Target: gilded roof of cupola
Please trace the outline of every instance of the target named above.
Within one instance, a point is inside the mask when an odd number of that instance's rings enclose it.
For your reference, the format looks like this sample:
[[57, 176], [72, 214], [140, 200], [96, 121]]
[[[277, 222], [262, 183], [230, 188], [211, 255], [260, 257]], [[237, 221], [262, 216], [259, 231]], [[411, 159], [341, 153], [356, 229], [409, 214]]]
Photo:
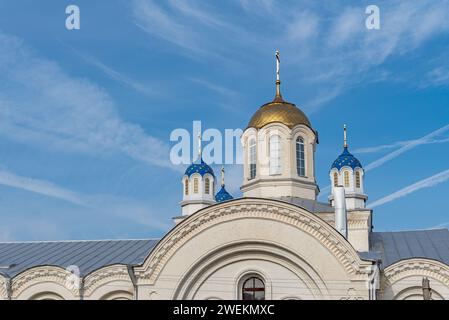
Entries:
[[279, 51], [276, 51], [276, 94], [274, 100], [261, 106], [252, 117], [247, 126], [249, 128], [259, 129], [271, 123], [282, 123], [291, 129], [292, 128], [298, 125], [305, 125], [312, 129], [311, 123], [305, 114], [294, 104], [283, 100], [280, 90], [280, 85], [281, 83], [279, 75], [279, 70], [280, 60]]
[[307, 117], [296, 105], [282, 100], [282, 97], [276, 97], [272, 102], [265, 104], [257, 110], [249, 122], [248, 127], [253, 127], [258, 130], [268, 124], [278, 122], [283, 124], [290, 128], [292, 128], [300, 124], [305, 125], [311, 128], [311, 124]]

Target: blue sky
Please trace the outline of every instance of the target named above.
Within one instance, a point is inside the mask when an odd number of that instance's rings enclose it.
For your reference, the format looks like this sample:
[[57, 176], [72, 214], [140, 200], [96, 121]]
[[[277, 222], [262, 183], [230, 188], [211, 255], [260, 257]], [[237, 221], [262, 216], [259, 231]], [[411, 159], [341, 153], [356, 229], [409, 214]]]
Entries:
[[[225, 2], [168, 0], [104, 1], [8, 1], [0, 0], [0, 240], [33, 240], [161, 237], [172, 225], [171, 218], [180, 214], [182, 166], [174, 167], [167, 161], [170, 148], [170, 133], [177, 128], [191, 129], [193, 120], [202, 120], [203, 129], [245, 128], [252, 114], [274, 96], [274, 49], [280, 49], [283, 98], [296, 104], [308, 114], [321, 139], [316, 154], [317, 178], [323, 192], [320, 199], [326, 201], [329, 166], [342, 150], [342, 124], [348, 124], [350, 149], [367, 168], [365, 189], [374, 208], [375, 230], [422, 229], [449, 225], [449, 51], [449, 1], [306, 1], [230, 0]], [[70, 4], [78, 5], [81, 12], [81, 30], [65, 29], [65, 7]], [[365, 29], [365, 6], [375, 4], [380, 8], [381, 30]], [[235, 197], [242, 179], [240, 166], [227, 166], [227, 187]]]

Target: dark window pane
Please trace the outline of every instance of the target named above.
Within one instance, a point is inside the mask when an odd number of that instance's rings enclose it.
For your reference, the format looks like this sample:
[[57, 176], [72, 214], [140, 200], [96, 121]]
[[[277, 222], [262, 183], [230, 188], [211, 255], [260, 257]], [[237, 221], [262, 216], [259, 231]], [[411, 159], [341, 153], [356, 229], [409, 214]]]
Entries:
[[256, 278], [254, 278], [254, 287], [257, 288], [264, 288], [264, 284], [263, 283], [260, 279]]
[[255, 294], [254, 300], [264, 300], [265, 298], [265, 292], [263, 291], [256, 291], [254, 292]]
[[265, 287], [263, 281], [260, 279], [255, 277], [251, 277], [244, 282], [242, 288], [242, 299], [245, 300], [264, 300], [265, 298]]

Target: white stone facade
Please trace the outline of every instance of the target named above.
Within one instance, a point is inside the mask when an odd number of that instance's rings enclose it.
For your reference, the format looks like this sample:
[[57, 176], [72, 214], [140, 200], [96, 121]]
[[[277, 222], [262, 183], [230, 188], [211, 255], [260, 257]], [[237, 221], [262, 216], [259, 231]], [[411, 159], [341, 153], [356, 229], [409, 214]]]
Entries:
[[[241, 299], [243, 281], [250, 276], [256, 276], [264, 281], [266, 299], [373, 299], [370, 293], [375, 268], [372, 261], [362, 260], [352, 245], [321, 217], [297, 206], [280, 201], [254, 198], [244, 198], [215, 205], [201, 210], [185, 219], [169, 232], [157, 245], [141, 266], [134, 267], [136, 286], [135, 288], [125, 265], [114, 265], [101, 268], [84, 277], [82, 287], [77, 288], [70, 285], [70, 273], [59, 267], [41, 266], [27, 270], [12, 279], [8, 291], [5, 278], [0, 276], [0, 298], [6, 299], [88, 299]], [[410, 259], [395, 264], [382, 271], [377, 292], [377, 299], [422, 299], [421, 281], [423, 277], [429, 278], [432, 284], [432, 297], [436, 299], [449, 299], [449, 267], [445, 264], [425, 259]], [[349, 225], [350, 231], [366, 224], [366, 212], [352, 212]], [[360, 225], [354, 221], [363, 221]]]

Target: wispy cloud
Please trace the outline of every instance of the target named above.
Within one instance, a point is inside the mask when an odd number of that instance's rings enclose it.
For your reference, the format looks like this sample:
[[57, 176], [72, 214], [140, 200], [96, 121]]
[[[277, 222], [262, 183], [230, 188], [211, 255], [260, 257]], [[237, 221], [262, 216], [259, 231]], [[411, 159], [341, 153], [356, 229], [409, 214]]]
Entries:
[[239, 0], [242, 7], [246, 10], [252, 13], [253, 12], [258, 11], [262, 9], [266, 12], [270, 12], [273, 8], [274, 0]]
[[157, 138], [148, 134], [138, 125], [124, 121], [120, 117], [110, 96], [102, 89], [90, 81], [73, 77], [63, 71], [57, 63], [39, 57], [18, 38], [0, 32], [0, 79], [5, 80], [0, 83], [0, 132], [7, 137], [47, 148], [59, 148], [69, 152], [78, 151], [97, 153], [122, 153], [136, 160], [159, 166], [173, 168], [169, 160], [169, 146]]
[[[166, 2], [162, 2], [150, 0], [134, 0], [132, 3], [132, 14], [135, 25], [150, 35], [164, 40], [181, 48], [185, 49], [182, 54], [190, 54], [191, 57], [197, 60], [201, 60], [205, 57], [230, 62], [231, 58], [232, 48], [243, 41], [250, 42], [254, 42], [254, 37], [249, 36], [248, 32], [244, 29], [233, 23], [228, 22], [218, 14], [216, 8], [208, 3], [202, 3], [199, 6], [198, 2], [171, 0]], [[234, 59], [240, 55], [239, 52], [233, 52]]]
[[363, 12], [361, 7], [347, 7], [343, 9], [342, 13], [335, 18], [331, 23], [330, 31], [326, 40], [327, 44], [330, 48], [335, 48], [347, 45], [353, 41], [357, 41], [358, 37], [364, 31], [362, 27], [364, 22], [365, 15], [361, 14]]
[[369, 171], [383, 165], [383, 164], [396, 158], [402, 154], [415, 148], [421, 145], [429, 143], [429, 141], [433, 141], [434, 138], [440, 135], [449, 130], [449, 124], [448, 124], [416, 140], [412, 140], [398, 149], [372, 162], [364, 167], [365, 171]]
[[301, 11], [295, 15], [292, 23], [288, 24], [287, 28], [284, 35], [288, 41], [295, 42], [303, 43], [310, 40], [318, 35], [319, 31], [319, 16], [311, 11]]
[[427, 72], [421, 84], [421, 87], [426, 88], [424, 87], [435, 86], [445, 86], [449, 85], [449, 66], [443, 66], [438, 66]]
[[[125, 217], [130, 220], [143, 225], [161, 230], [168, 230], [169, 224], [160, 221], [148, 207], [148, 205], [140, 203], [134, 200], [108, 195], [88, 195], [70, 190], [47, 181], [18, 175], [7, 171], [2, 170], [0, 173], [0, 184], [6, 186], [23, 190], [56, 199], [63, 200], [67, 202], [93, 211], [97, 214], [102, 214], [111, 215], [119, 217]], [[9, 236], [7, 233], [4, 237]]]
[[373, 208], [387, 203], [398, 199], [406, 196], [421, 189], [426, 188], [432, 187], [436, 185], [440, 184], [449, 180], [449, 170], [445, 170], [428, 178], [424, 179], [393, 193], [380, 199], [368, 204], [368, 207]]
[[228, 88], [224, 86], [212, 83], [212, 82], [197, 78], [190, 78], [190, 80], [208, 89], [225, 97], [234, 98], [238, 97], [242, 94], [234, 90]]
[[[402, 147], [410, 144], [411, 143], [415, 142], [417, 140], [410, 140], [406, 141], [400, 141], [389, 144], [379, 145], [380, 146], [364, 147], [352, 150], [353, 153], [358, 154], [376, 153], [381, 152], [388, 150]], [[436, 139], [430, 140], [424, 143], [422, 143], [422, 145], [433, 144], [439, 144], [449, 142], [449, 138], [445, 138], [441, 139]]]
[[[436, 139], [437, 137], [449, 130], [449, 124], [448, 124], [418, 139], [405, 141], [401, 141], [390, 144], [380, 145], [381, 146], [368, 147], [356, 149], [352, 152], [360, 154], [365, 153], [373, 153], [395, 148], [400, 148], [370, 163], [364, 167], [364, 171], [369, 171], [379, 167], [392, 160], [398, 157], [404, 153], [413, 149], [419, 146], [429, 144], [435, 144], [449, 142], [449, 138]], [[331, 188], [332, 186], [328, 185], [321, 189], [320, 198], [324, 197]]]
[[312, 114], [318, 111], [320, 107], [331, 101], [338, 96], [344, 91], [341, 86], [334, 86], [336, 87], [329, 89], [331, 90], [324, 90], [314, 98], [313, 99], [309, 101], [304, 103], [305, 109], [309, 112], [307, 113]]
[[210, 81], [197, 78], [189, 78], [189, 80], [197, 84], [203, 88], [207, 90], [220, 96], [220, 97], [212, 102], [213, 103], [227, 111], [231, 112], [237, 115], [240, 115], [242, 110], [241, 106], [243, 98], [241, 93], [219, 84], [213, 83]]
[[78, 194], [69, 190], [62, 188], [49, 182], [16, 175], [12, 173], [2, 170], [0, 173], [0, 184], [7, 186], [21, 189], [51, 197], [67, 201], [74, 204], [83, 206], [87, 206], [87, 202]]
[[112, 79], [123, 84], [128, 87], [142, 94], [150, 96], [155, 96], [156, 92], [150, 88], [150, 87], [132, 79], [110, 67], [106, 65], [97, 59], [92, 56], [75, 51], [84, 61], [100, 70]]
[[[134, 23], [151, 36], [159, 38], [186, 50], [181, 50], [182, 54], [189, 52], [191, 57], [199, 61], [221, 59], [239, 65], [254, 60], [262, 52], [280, 47], [283, 55], [289, 57], [289, 67], [299, 74], [298, 80], [305, 86], [313, 84], [315, 90], [311, 90], [310, 108], [318, 109], [350, 88], [367, 81], [386, 81], [397, 75], [387, 69], [380, 72], [376, 68], [384, 64], [389, 58], [400, 57], [416, 49], [434, 37], [449, 33], [449, 21], [444, 17], [449, 16], [448, 1], [437, 2], [425, 0], [416, 3], [400, 1], [381, 1], [376, 3], [381, 9], [381, 30], [367, 30], [365, 26], [365, 6], [338, 1], [324, 8], [314, 2], [287, 2], [278, 7], [273, 0], [238, 0], [227, 2], [218, 8], [214, 3], [200, 3], [193, 1], [171, 0], [163, 3], [150, 0], [134, 0], [131, 7]], [[445, 70], [434, 70], [441, 79], [439, 83], [446, 78]], [[232, 68], [238, 72], [245, 68]], [[339, 83], [339, 88], [335, 89], [335, 83]], [[265, 39], [270, 39], [269, 45]]]

